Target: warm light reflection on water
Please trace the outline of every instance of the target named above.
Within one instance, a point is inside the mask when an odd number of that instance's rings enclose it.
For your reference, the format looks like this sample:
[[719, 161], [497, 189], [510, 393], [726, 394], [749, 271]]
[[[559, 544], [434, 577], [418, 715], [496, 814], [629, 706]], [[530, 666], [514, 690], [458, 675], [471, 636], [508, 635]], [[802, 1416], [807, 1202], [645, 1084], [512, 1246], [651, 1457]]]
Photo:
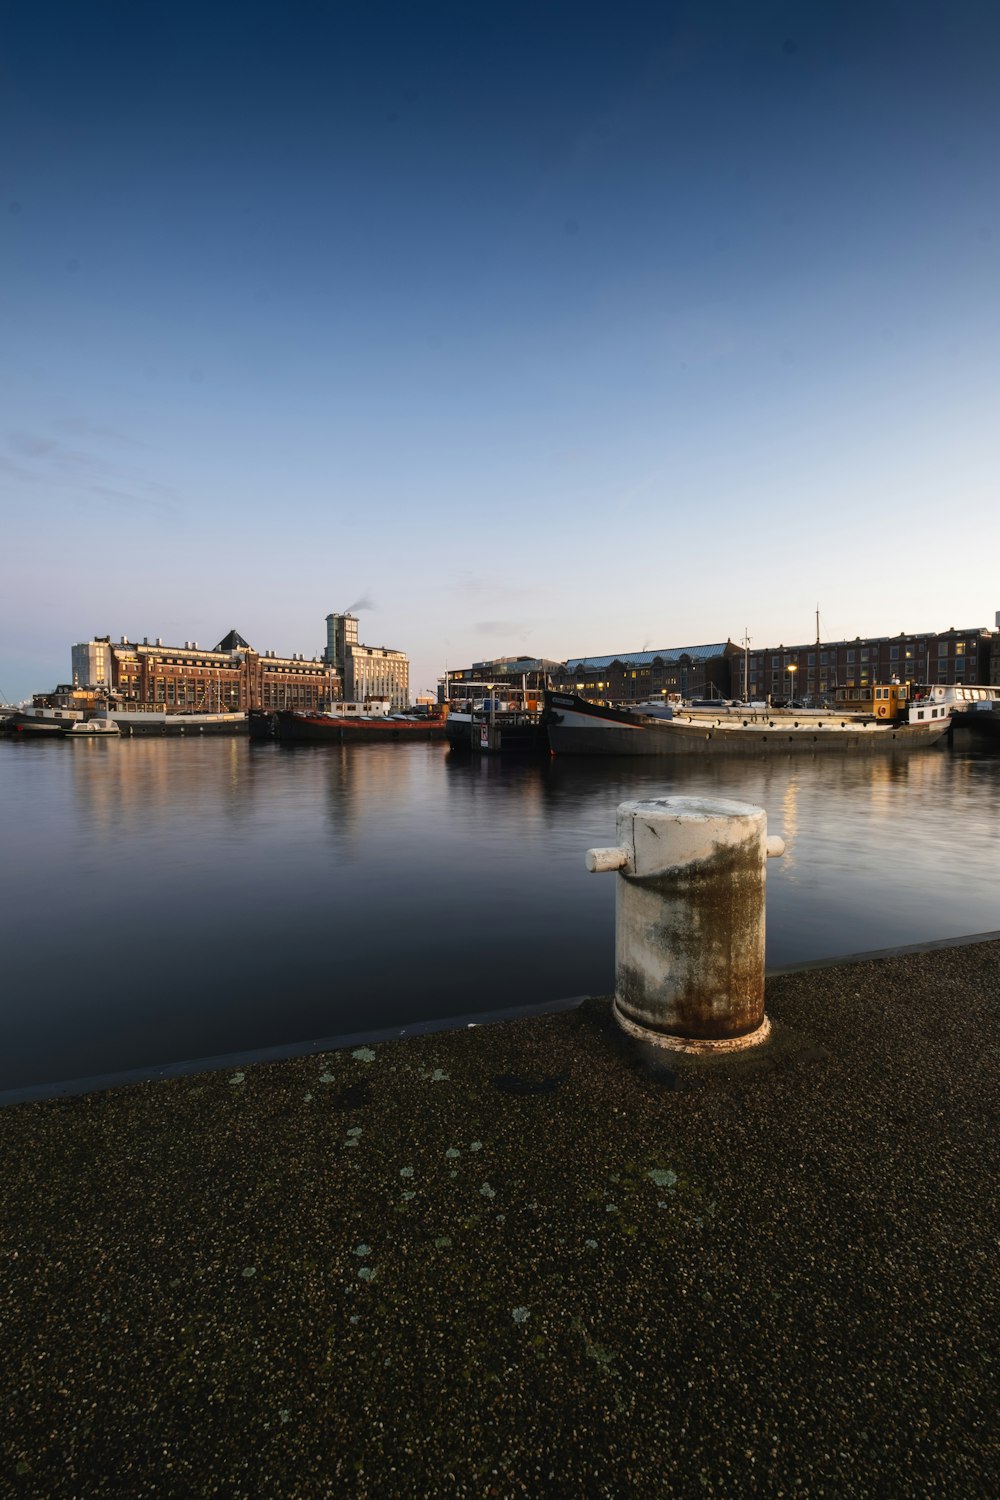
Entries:
[[0, 1089], [556, 999], [612, 986], [614, 878], [586, 875], [582, 853], [614, 839], [616, 804], [637, 796], [706, 792], [761, 804], [788, 848], [768, 869], [768, 963], [777, 965], [1000, 928], [1000, 759], [965, 743], [899, 759], [719, 762], [698, 766], [641, 761], [517, 763], [454, 758], [440, 745], [287, 748], [216, 740], [57, 744], [0, 741], [2, 969]]

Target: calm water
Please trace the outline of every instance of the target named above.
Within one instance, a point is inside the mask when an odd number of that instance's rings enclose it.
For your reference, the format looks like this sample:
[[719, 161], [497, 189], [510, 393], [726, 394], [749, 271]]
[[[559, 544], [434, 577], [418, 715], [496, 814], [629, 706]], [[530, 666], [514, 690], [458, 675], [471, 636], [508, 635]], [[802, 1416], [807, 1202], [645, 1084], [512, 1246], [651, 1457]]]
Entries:
[[963, 744], [898, 760], [724, 763], [697, 768], [633, 762], [523, 764], [454, 758], [440, 745], [289, 748], [231, 740], [50, 743], [0, 740], [0, 1090], [556, 1000], [612, 988], [614, 876], [588, 876], [582, 859], [588, 846], [614, 843], [616, 803], [630, 797], [711, 791], [760, 804], [789, 847], [768, 871], [768, 964], [774, 966], [895, 945], [1000, 929], [1000, 758]]

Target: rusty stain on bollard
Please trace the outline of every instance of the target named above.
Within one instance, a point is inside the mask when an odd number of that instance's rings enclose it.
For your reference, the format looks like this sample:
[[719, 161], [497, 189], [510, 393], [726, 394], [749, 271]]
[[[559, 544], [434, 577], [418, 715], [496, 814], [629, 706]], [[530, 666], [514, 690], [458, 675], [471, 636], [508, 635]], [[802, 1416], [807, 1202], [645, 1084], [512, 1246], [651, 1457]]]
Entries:
[[764, 899], [766, 858], [784, 851], [781, 839], [767, 839], [765, 810], [725, 799], [676, 797], [624, 803], [618, 807], [618, 845], [614, 848], [587, 851], [587, 868], [593, 872], [617, 870], [615, 1016], [629, 1034], [664, 1047], [691, 1052], [734, 1051], [765, 1041], [771, 1027], [764, 1012]]

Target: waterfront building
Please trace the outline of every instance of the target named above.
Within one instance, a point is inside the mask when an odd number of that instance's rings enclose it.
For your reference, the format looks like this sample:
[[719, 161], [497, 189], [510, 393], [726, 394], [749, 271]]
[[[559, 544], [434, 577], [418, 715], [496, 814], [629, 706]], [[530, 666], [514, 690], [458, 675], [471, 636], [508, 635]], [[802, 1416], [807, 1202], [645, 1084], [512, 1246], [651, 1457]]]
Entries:
[[106, 636], [72, 646], [74, 688], [109, 696], [120, 707], [171, 713], [198, 711], [239, 712], [254, 708], [273, 709], [288, 708], [313, 710], [342, 697], [342, 682], [330, 664], [317, 657], [279, 656], [273, 651], [258, 652], [234, 629], [210, 650], [191, 640], [180, 646], [165, 644], [161, 638], [134, 643], [124, 636], [117, 642]]
[[839, 689], [891, 683], [894, 679], [909, 686], [989, 682], [994, 636], [984, 627], [957, 629], [953, 627], [941, 632], [901, 633], [897, 635], [751, 649], [732, 658], [731, 696], [759, 700], [786, 701], [833, 695]]
[[464, 702], [483, 698], [485, 692], [493, 688], [501, 692], [512, 689], [523, 689], [537, 697], [555, 674], [562, 670], [563, 664], [553, 660], [522, 655], [501, 657], [473, 663], [470, 667], [448, 669], [438, 685], [438, 702]]
[[358, 641], [358, 618], [349, 612], [329, 614], [326, 618], [327, 636], [324, 660], [342, 683], [344, 698], [363, 702], [367, 699], [389, 697], [394, 712], [409, 708], [409, 661], [404, 653], [390, 648], [368, 646]]
[[740, 649], [728, 642], [716, 644], [574, 658], [563, 662], [537, 657], [503, 657], [474, 663], [469, 667], [449, 669], [439, 688], [439, 698], [453, 701], [470, 695], [482, 697], [484, 689], [490, 686], [520, 688], [523, 682], [529, 690], [546, 688], [573, 693], [595, 701], [636, 702], [676, 695], [688, 697], [728, 695], [730, 688], [729, 661]]
[[555, 690], [577, 694], [592, 701], [622, 703], [641, 702], [679, 695], [685, 698], [729, 696], [735, 669], [731, 666], [740, 656], [740, 649], [729, 640], [721, 643], [568, 659], [551, 677], [551, 686]]
[[463, 685], [501, 684], [505, 677], [536, 683], [599, 702], [632, 703], [679, 696], [685, 698], [726, 697], [778, 702], [832, 696], [840, 689], [860, 689], [897, 680], [912, 687], [959, 683], [1000, 683], [1000, 614], [997, 633], [982, 627], [819, 642], [745, 650], [732, 642], [573, 658], [561, 663], [542, 658], [504, 657], [448, 671], [439, 688], [439, 698], [462, 698]]
[[106, 690], [102, 687], [79, 687], [72, 683], [68, 684], [63, 683], [46, 693], [35, 693], [32, 698], [33, 706], [40, 708], [56, 708], [86, 712], [102, 707], [106, 699]]
[[107, 689], [112, 685], [112, 656], [109, 638], [105, 637], [73, 645], [71, 651], [72, 682], [82, 688]]

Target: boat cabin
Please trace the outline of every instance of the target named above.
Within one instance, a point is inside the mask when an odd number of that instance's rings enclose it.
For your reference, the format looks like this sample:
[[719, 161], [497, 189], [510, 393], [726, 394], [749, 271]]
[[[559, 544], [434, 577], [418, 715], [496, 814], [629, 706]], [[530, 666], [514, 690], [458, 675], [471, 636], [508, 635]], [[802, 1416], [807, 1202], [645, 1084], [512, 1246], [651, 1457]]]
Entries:
[[868, 715], [883, 719], [894, 719], [905, 712], [909, 699], [906, 685], [898, 683], [843, 687], [836, 690], [835, 703], [837, 712]]

